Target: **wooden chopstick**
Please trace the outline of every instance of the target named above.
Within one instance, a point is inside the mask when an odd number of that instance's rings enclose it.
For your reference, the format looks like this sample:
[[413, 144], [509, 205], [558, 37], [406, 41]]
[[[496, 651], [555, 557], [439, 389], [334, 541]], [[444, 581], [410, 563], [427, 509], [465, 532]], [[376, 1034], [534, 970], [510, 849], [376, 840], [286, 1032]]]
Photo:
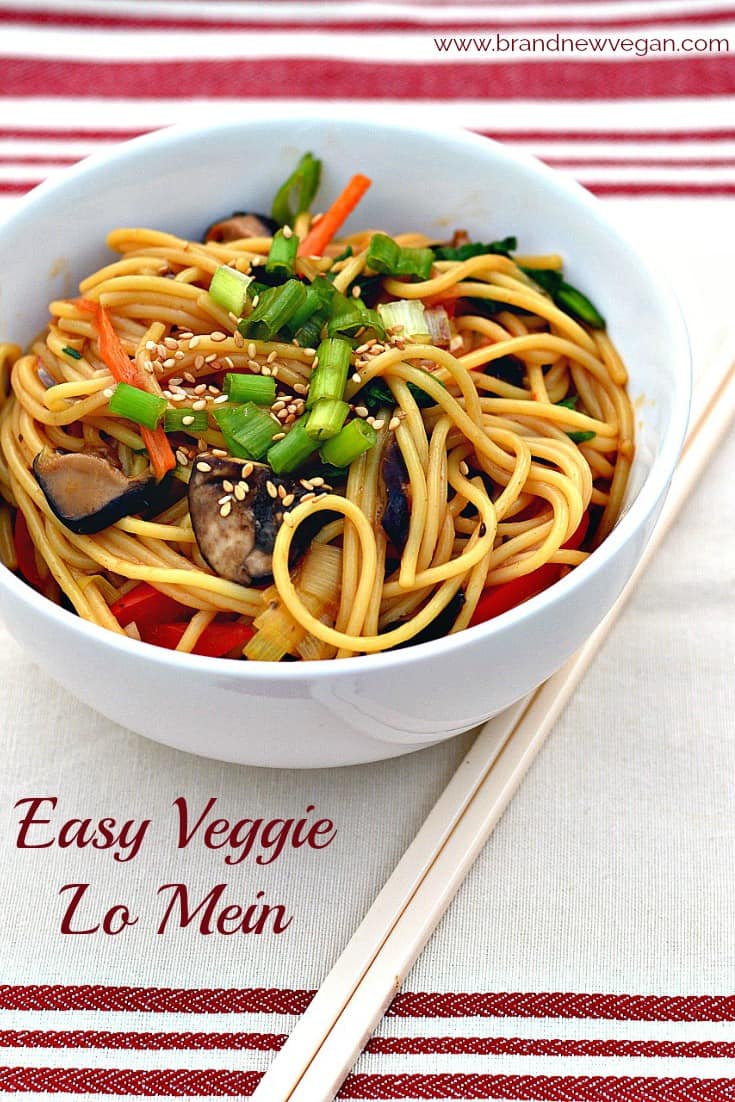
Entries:
[[252, 1096], [254, 1102], [330, 1102], [442, 916], [639, 579], [655, 553], [735, 413], [735, 365], [729, 362], [714, 367], [697, 386], [690, 427], [677, 470], [656, 528], [634, 572], [610, 613], [575, 655], [534, 693], [484, 725], [473, 745], [359, 927]]

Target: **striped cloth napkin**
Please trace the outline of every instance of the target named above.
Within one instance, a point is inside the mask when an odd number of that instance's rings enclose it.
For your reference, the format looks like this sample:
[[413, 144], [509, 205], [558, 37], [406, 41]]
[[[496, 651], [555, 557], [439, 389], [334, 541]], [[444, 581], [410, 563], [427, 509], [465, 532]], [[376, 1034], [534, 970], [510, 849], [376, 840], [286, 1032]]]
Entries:
[[[559, 1102], [724, 1102], [735, 1098], [735, 880], [732, 481], [733, 441], [722, 450], [433, 938], [340, 1092], [343, 1099], [553, 1099]], [[105, 1098], [249, 1095], [466, 751], [471, 735], [396, 761], [332, 772], [275, 772], [208, 763], [143, 741], [77, 704], [37, 671], [0, 628], [0, 847], [5, 876], [0, 923], [0, 1092]], [[264, 104], [329, 104], [335, 116], [359, 114], [470, 128], [534, 153], [586, 185], [673, 284], [686, 310], [698, 375], [717, 357], [735, 356], [732, 273], [735, 178], [735, 8], [730, 0], [579, 0], [551, 4], [241, 0], [0, 0], [0, 219], [36, 184], [91, 152], [166, 124], [257, 115]], [[178, 847], [182, 799], [191, 818], [257, 821], [250, 853], [209, 850], [198, 832]], [[322, 850], [263, 846], [266, 824], [302, 818], [332, 823], [335, 836]], [[225, 904], [239, 905], [261, 933], [217, 933], [217, 916]], [[77, 844], [106, 816], [116, 819], [117, 850]], [[99, 927], [112, 907], [125, 905], [136, 924], [108, 935]], [[12, 278], [12, 258], [3, 257], [3, 278]], [[197, 913], [182, 927], [183, 907]]]

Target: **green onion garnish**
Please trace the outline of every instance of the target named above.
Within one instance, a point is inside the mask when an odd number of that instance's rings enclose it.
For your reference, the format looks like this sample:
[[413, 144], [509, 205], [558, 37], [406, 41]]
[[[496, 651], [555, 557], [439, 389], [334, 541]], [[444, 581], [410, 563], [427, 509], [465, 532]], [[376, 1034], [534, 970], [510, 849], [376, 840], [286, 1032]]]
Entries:
[[232, 454], [236, 457], [257, 460], [262, 458], [270, 447], [274, 436], [279, 430], [279, 426], [271, 416], [252, 403], [230, 407], [221, 407], [215, 411], [214, 418], [218, 425]]
[[195, 411], [189, 408], [175, 408], [173, 409], [166, 409], [164, 417], [164, 430], [168, 433], [182, 431], [190, 434], [194, 434], [207, 431], [209, 424], [209, 419], [206, 410], [199, 410]]
[[567, 434], [570, 439], [576, 443], [583, 443], [593, 439], [597, 434], [593, 431], [588, 430], [586, 431], [578, 431], [568, 432]]
[[275, 196], [271, 212], [273, 219], [281, 225], [291, 224], [298, 214], [309, 209], [319, 187], [321, 171], [321, 162], [310, 153], [304, 153], [295, 170], [281, 186]]
[[253, 282], [254, 278], [226, 265], [222, 265], [216, 269], [210, 283], [209, 294], [213, 301], [222, 308], [238, 317], [242, 315], [246, 300], [248, 286]]
[[368, 308], [360, 298], [349, 298], [336, 292], [332, 304], [331, 316], [327, 324], [327, 333], [328, 337], [349, 336], [354, 336], [361, 330], [372, 330], [379, 339], [384, 339], [385, 333], [383, 324], [377, 311]]
[[278, 474], [293, 471], [304, 463], [314, 452], [317, 446], [316, 441], [306, 433], [304, 425], [309, 415], [304, 415], [292, 425], [284, 438], [274, 443], [267, 453], [267, 461], [274, 472]]
[[265, 266], [265, 272], [279, 276], [285, 280], [294, 275], [294, 263], [297, 253], [299, 238], [292, 233], [287, 237], [282, 228], [274, 235]]
[[346, 425], [334, 436], [323, 444], [320, 450], [320, 457], [326, 463], [338, 468], [347, 467], [364, 452], [370, 449], [375, 443], [377, 439], [377, 433], [371, 424], [361, 418], [355, 418]]
[[382, 274], [398, 276], [416, 276], [424, 281], [429, 278], [435, 254], [429, 248], [413, 248], [401, 247], [388, 235], [376, 233], [371, 238], [366, 261], [366, 267]]
[[325, 441], [334, 436], [341, 430], [349, 411], [349, 406], [347, 402], [334, 398], [322, 398], [312, 407], [304, 427], [307, 434], [315, 441]]
[[270, 376], [241, 373], [227, 373], [224, 377], [223, 390], [231, 404], [239, 404], [251, 402], [257, 405], [270, 406], [276, 398], [276, 380]]
[[321, 399], [342, 399], [351, 363], [352, 347], [349, 342], [338, 338], [327, 338], [319, 345], [315, 359], [317, 364], [312, 373], [306, 405], [310, 409]]
[[379, 304], [377, 310], [386, 330], [397, 330], [407, 337], [422, 335], [429, 337], [429, 327], [425, 317], [424, 304], [418, 300], [397, 300], [397, 301]]
[[258, 304], [248, 317], [242, 320], [238, 327], [243, 336], [263, 340], [271, 340], [291, 319], [304, 304], [307, 292], [304, 284], [294, 278], [281, 285], [269, 288], [260, 293]]
[[443, 246], [435, 247], [434, 251], [437, 259], [459, 261], [463, 261], [478, 255], [492, 254], [505, 256], [511, 258], [511, 253], [517, 249], [517, 237], [509, 236], [501, 240], [489, 243], [471, 242], [457, 247]]
[[595, 329], [606, 329], [606, 322], [592, 302], [581, 292], [563, 279], [561, 272], [555, 269], [539, 269], [523, 268], [526, 274], [539, 286], [545, 290], [560, 309], [569, 315]]
[[81, 360], [82, 356], [81, 352], [74, 348], [69, 346], [65, 346], [62, 350], [63, 353], [76, 360]]
[[152, 430], [157, 428], [167, 408], [167, 400], [160, 396], [155, 395], [123, 382], [119, 382], [109, 400], [109, 409], [113, 414], [126, 418]]

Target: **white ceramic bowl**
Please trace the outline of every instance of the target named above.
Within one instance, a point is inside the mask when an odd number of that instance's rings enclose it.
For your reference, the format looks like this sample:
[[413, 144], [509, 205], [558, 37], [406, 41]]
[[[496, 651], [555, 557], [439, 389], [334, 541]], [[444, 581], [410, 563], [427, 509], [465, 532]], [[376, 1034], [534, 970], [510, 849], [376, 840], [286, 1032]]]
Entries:
[[192, 752], [231, 761], [277, 767], [333, 766], [381, 759], [424, 747], [474, 726], [517, 700], [557, 669], [603, 618], [631, 573], [650, 534], [678, 456], [688, 415], [690, 372], [687, 334], [673, 297], [609, 221], [602, 206], [577, 185], [525, 155], [464, 132], [436, 133], [362, 120], [332, 121], [323, 116], [289, 119], [276, 117], [195, 129], [175, 128], [129, 142], [74, 168], [34, 191], [0, 230], [0, 255], [7, 277], [0, 298], [0, 335], [24, 345], [45, 324], [50, 299], [75, 293], [78, 280], [111, 258], [104, 244], [106, 232], [119, 225], [146, 225], [197, 238], [212, 220], [235, 209], [267, 209], [275, 189], [307, 148], [324, 159], [320, 206], [335, 196], [351, 173], [363, 170], [375, 181], [351, 225], [446, 234], [461, 226], [484, 241], [516, 233], [522, 252], [561, 252], [571, 281], [581, 286], [607, 315], [610, 331], [630, 369], [630, 391], [638, 415], [636, 460], [626, 510], [609, 538], [587, 561], [541, 595], [489, 623], [431, 643], [391, 653], [335, 662], [271, 664], [229, 662], [167, 652], [97, 629], [44, 599], [0, 567], [0, 606], [10, 630], [35, 662], [79, 699], [119, 723], [153, 739]]

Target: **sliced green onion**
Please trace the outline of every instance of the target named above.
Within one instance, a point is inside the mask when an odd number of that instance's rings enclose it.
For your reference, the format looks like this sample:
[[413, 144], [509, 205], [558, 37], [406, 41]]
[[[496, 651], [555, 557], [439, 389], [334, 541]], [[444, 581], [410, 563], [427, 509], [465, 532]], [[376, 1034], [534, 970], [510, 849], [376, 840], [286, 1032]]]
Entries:
[[109, 400], [110, 412], [135, 422], [150, 429], [157, 428], [166, 410], [168, 404], [166, 399], [120, 381]]
[[213, 301], [222, 308], [238, 317], [242, 315], [246, 300], [248, 287], [253, 281], [253, 277], [226, 265], [222, 265], [216, 269], [210, 283], [209, 294]]
[[305, 430], [312, 439], [318, 441], [325, 441], [334, 436], [340, 431], [346, 419], [349, 409], [348, 403], [342, 400], [333, 398], [322, 398], [312, 408], [305, 425]]
[[377, 440], [377, 433], [371, 424], [361, 418], [355, 418], [346, 425], [334, 436], [323, 444], [320, 450], [320, 457], [326, 463], [339, 468], [347, 467], [362, 454], [373, 446]]
[[302, 347], [315, 347], [321, 339], [321, 332], [331, 313], [333, 299], [336, 293], [331, 282], [325, 276], [319, 276], [306, 289], [306, 297], [304, 303], [289, 321], [288, 327], [291, 337]]
[[350, 342], [337, 338], [328, 338], [321, 342], [317, 350], [316, 361], [317, 365], [312, 372], [306, 406], [311, 409], [320, 399], [342, 399], [351, 363], [352, 349]]
[[319, 187], [321, 172], [321, 162], [308, 152], [303, 155], [294, 171], [276, 192], [271, 213], [274, 220], [281, 225], [291, 224], [298, 214], [309, 209]]
[[378, 304], [377, 310], [386, 330], [396, 330], [408, 337], [419, 335], [429, 336], [429, 325], [426, 319], [424, 305], [420, 300], [397, 300], [397, 301]]
[[62, 350], [63, 353], [76, 360], [81, 360], [82, 356], [81, 352], [74, 348], [69, 346], [65, 346]]
[[258, 304], [249, 316], [241, 321], [238, 327], [243, 336], [263, 340], [269, 340], [284, 327], [303, 305], [306, 298], [306, 287], [298, 280], [292, 279], [279, 286], [268, 288], [260, 293]]
[[416, 276], [424, 281], [429, 278], [435, 254], [429, 248], [415, 248], [401, 247], [387, 235], [379, 233], [372, 235], [366, 260], [366, 267], [382, 274], [401, 276]]
[[322, 311], [316, 311], [295, 333], [293, 339], [299, 347], [306, 348], [312, 348], [316, 346], [322, 338], [324, 326], [326, 318]]
[[578, 431], [568, 432], [567, 434], [570, 439], [576, 443], [583, 443], [593, 439], [597, 434], [593, 431], [588, 430], [586, 431]]
[[271, 416], [251, 402], [241, 406], [221, 407], [215, 411], [214, 417], [233, 455], [238, 457], [257, 460], [262, 458], [270, 447], [274, 436], [279, 430], [279, 426]]
[[299, 238], [293, 233], [286, 237], [283, 228], [274, 235], [265, 266], [265, 272], [281, 276], [284, 280], [294, 275], [294, 263], [297, 253]]
[[335, 292], [331, 316], [327, 324], [327, 333], [329, 337], [348, 336], [354, 336], [361, 330], [372, 330], [379, 339], [385, 339], [385, 330], [378, 312], [368, 308], [360, 298], [350, 298]]
[[267, 461], [274, 472], [278, 474], [293, 471], [304, 463], [316, 450], [317, 445], [314, 439], [306, 433], [304, 425], [309, 415], [304, 415], [292, 425], [285, 437], [274, 444], [267, 453]]
[[544, 289], [551, 297], [554, 302], [562, 311], [595, 329], [606, 329], [606, 321], [591, 301], [581, 292], [563, 279], [561, 272], [555, 269], [537, 269], [523, 268], [524, 272], [538, 285]]
[[223, 390], [231, 404], [238, 404], [251, 402], [257, 405], [270, 406], [276, 398], [276, 381], [273, 377], [253, 374], [239, 373], [227, 373], [224, 377]]
[[[383, 407], [394, 408], [396, 403], [389, 386], [382, 377], [376, 376], [353, 396], [354, 404], [366, 407], [370, 413], [374, 415]], [[436, 405], [434, 398], [428, 393], [412, 382], [408, 382], [408, 388], [416, 403], [421, 408], [426, 408]], [[444, 388], [442, 381], [427, 372], [425, 373]]]
[[470, 242], [458, 247], [441, 246], [435, 247], [434, 251], [437, 259], [463, 261], [478, 255], [484, 255], [488, 254], [501, 255], [511, 258], [511, 253], [517, 249], [517, 237], [509, 236], [501, 240], [488, 243]]
[[571, 395], [560, 401], [556, 405], [574, 410], [576, 410], [578, 402], [578, 395]]
[[168, 433], [181, 431], [193, 434], [207, 431], [209, 424], [208, 414], [205, 409], [195, 411], [189, 408], [175, 408], [165, 410], [164, 421], [164, 430]]

